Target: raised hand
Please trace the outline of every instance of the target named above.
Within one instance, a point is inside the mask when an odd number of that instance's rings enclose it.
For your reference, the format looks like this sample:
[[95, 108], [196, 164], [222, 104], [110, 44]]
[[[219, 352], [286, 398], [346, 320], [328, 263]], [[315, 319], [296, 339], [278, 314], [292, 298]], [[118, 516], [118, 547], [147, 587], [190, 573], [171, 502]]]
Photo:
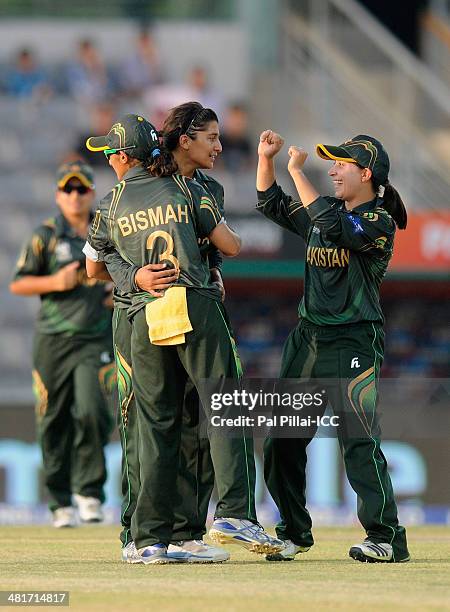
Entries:
[[284, 144], [283, 138], [277, 133], [270, 130], [266, 130], [261, 133], [260, 138], [258, 149], [258, 155], [271, 159], [281, 150]]
[[288, 152], [290, 158], [288, 164], [288, 170], [291, 174], [291, 172], [297, 170], [301, 170], [309, 154], [303, 149], [299, 147], [294, 146], [290, 146]]

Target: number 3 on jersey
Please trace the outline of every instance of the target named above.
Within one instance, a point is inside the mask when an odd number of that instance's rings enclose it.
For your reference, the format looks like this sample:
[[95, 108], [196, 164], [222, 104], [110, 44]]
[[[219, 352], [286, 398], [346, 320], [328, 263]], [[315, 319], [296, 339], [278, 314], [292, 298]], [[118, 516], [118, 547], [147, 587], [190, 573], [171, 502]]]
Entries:
[[176, 269], [179, 269], [179, 262], [177, 258], [173, 255], [174, 244], [172, 236], [168, 233], [161, 230], [159, 230], [154, 232], [148, 237], [146, 245], [147, 249], [152, 250], [154, 242], [157, 238], [161, 238], [165, 240], [167, 246], [166, 250], [162, 252], [159, 256], [159, 260], [161, 261], [165, 260], [171, 262]]

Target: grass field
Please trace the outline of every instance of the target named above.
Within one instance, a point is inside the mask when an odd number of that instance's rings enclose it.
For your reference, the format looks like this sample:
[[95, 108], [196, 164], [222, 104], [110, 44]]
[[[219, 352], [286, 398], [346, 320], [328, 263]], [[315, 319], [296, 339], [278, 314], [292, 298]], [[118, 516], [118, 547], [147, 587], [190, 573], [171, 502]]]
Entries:
[[70, 610], [177, 611], [218, 611], [317, 610], [450, 610], [450, 529], [443, 527], [419, 527], [408, 530], [412, 562], [398, 565], [362, 564], [347, 557], [349, 545], [361, 540], [361, 530], [348, 528], [322, 528], [315, 530], [316, 546], [295, 562], [271, 563], [236, 546], [229, 547], [233, 559], [224, 564], [208, 565], [129, 565], [121, 563], [117, 528], [100, 526], [66, 530], [55, 530], [50, 527], [0, 527], [2, 549], [0, 579], [0, 590], [70, 590]]

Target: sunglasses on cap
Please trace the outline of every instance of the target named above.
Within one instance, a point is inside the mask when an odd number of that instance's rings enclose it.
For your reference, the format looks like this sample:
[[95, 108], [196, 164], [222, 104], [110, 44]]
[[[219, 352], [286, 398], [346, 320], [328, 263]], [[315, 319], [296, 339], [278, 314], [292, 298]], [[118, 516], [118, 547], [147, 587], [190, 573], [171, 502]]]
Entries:
[[62, 188], [59, 190], [62, 191], [67, 194], [69, 194], [73, 191], [77, 191], [79, 195], [84, 195], [90, 191], [91, 191], [91, 189], [87, 187], [82, 185], [78, 186], [74, 186], [69, 184], [67, 184]]
[[118, 152], [136, 148], [135, 145], [131, 145], [133, 146], [128, 146], [120, 148], [114, 148], [106, 149], [103, 151], [106, 157], [108, 160], [110, 155], [118, 153]]

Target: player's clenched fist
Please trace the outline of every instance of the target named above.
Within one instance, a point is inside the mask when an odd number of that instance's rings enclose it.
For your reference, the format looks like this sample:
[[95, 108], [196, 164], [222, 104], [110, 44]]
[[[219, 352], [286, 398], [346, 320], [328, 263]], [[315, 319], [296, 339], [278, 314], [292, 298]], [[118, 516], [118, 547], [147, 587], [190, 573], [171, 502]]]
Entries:
[[80, 266], [80, 262], [75, 261], [61, 268], [58, 272], [54, 274], [55, 291], [67, 291], [72, 289], [78, 285], [78, 275], [77, 270]]
[[277, 133], [270, 130], [266, 130], [261, 133], [260, 138], [258, 149], [258, 155], [271, 159], [280, 151], [284, 144], [284, 141], [281, 136]]
[[290, 146], [288, 152], [290, 158], [288, 164], [288, 171], [291, 172], [297, 170], [301, 170], [309, 154], [303, 149], [299, 147], [294, 146]]

